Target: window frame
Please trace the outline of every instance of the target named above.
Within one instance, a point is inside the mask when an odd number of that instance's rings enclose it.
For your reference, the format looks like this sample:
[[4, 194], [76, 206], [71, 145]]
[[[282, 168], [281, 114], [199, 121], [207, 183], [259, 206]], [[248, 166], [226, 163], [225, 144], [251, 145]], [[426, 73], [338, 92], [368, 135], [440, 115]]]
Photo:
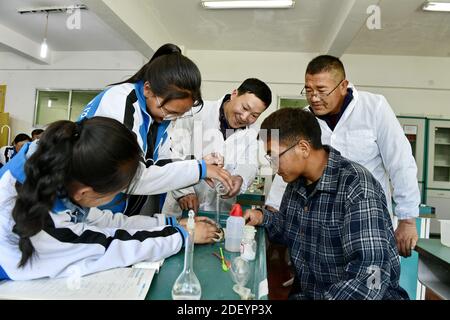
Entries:
[[35, 102], [33, 120], [33, 128], [43, 129], [49, 124], [41, 124], [37, 123], [38, 109], [40, 94], [40, 92], [68, 92], [69, 94], [68, 101], [66, 118], [60, 120], [70, 120], [72, 108], [72, 102], [73, 92], [95, 92], [100, 93], [105, 88], [96, 88], [98, 89], [90, 88], [74, 89], [54, 88], [35, 88]]

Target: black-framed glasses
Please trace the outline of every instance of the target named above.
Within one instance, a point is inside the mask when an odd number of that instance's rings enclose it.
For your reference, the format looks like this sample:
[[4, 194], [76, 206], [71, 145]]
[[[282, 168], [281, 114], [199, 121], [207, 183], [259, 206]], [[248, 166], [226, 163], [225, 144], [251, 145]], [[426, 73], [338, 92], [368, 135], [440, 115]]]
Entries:
[[312, 90], [309, 88], [304, 87], [300, 93], [300, 95], [303, 97], [307, 97], [305, 98], [310, 99], [314, 96], [318, 96], [317, 97], [322, 100], [324, 99], [333, 93], [345, 79], [346, 78], [344, 78], [328, 93], [319, 93], [321, 92], [314, 93], [314, 90]]
[[272, 169], [276, 170], [278, 168], [279, 160], [281, 157], [282, 156], [290, 150], [294, 148], [302, 139], [299, 139], [296, 143], [292, 145], [282, 152], [276, 156], [271, 156], [267, 154], [265, 155], [264, 156], [269, 163]]

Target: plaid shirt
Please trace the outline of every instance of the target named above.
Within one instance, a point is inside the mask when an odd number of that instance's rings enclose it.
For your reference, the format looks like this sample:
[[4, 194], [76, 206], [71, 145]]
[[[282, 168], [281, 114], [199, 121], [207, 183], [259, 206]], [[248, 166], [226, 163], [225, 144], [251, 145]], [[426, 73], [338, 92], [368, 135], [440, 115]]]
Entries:
[[264, 210], [264, 220], [263, 224], [269, 233], [269, 237], [288, 246], [296, 274], [291, 299], [408, 299], [408, 295], [399, 285], [400, 268], [399, 258], [390, 217], [381, 185], [364, 167], [341, 156], [339, 152], [331, 147], [325, 145], [325, 149], [329, 154], [328, 163], [321, 178], [309, 196], [305, 190], [305, 178], [300, 178], [288, 185], [283, 197], [279, 212], [274, 213]]

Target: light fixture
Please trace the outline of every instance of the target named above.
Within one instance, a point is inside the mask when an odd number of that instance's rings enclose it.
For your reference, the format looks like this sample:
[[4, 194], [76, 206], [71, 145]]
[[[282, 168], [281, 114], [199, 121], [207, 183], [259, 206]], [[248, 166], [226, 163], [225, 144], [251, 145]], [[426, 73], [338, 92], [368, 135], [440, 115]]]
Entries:
[[43, 41], [41, 44], [40, 52], [40, 56], [41, 58], [45, 58], [47, 57], [48, 49], [47, 40], [48, 22], [49, 13], [47, 12], [46, 16], [46, 20], [44, 36]]
[[238, 0], [232, 1], [202, 1], [202, 7], [209, 9], [264, 9], [287, 8], [292, 8], [295, 4], [295, 0], [248, 0], [244, 1]]
[[48, 106], [47, 104], [48, 108], [50, 108], [52, 107], [52, 100], [50, 97], [48, 100]]
[[43, 7], [29, 8], [25, 8], [17, 9], [17, 12], [21, 14], [38, 13], [64, 13], [71, 12], [71, 11], [79, 9], [80, 10], [84, 10], [88, 9], [86, 5], [82, 4], [75, 4], [77, 5], [63, 6], [57, 6]]
[[88, 9], [86, 5], [82, 4], [75, 4], [77, 5], [63, 6], [42, 7], [32, 8], [26, 8], [18, 9], [17, 12], [21, 14], [33, 14], [37, 13], [39, 14], [46, 13], [46, 20], [44, 37], [40, 47], [40, 58], [46, 58], [48, 53], [47, 35], [48, 27], [48, 23], [49, 13], [71, 13], [75, 10], [84, 10]]
[[423, 10], [426, 11], [435, 11], [446, 12], [450, 12], [450, 2], [425, 2], [422, 7]]

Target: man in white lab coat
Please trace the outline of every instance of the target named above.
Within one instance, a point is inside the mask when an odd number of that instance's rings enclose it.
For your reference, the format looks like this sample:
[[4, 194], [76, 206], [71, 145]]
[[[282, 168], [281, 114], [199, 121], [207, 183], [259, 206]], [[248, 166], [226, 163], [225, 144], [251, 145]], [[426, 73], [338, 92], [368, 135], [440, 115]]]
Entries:
[[[305, 77], [305, 86], [302, 91], [309, 103], [309, 110], [315, 114], [320, 124], [322, 132], [322, 143], [330, 145], [341, 152], [343, 156], [364, 166], [373, 174], [382, 185], [388, 201], [389, 209], [392, 215], [391, 196], [391, 183], [393, 188], [392, 196], [395, 203], [395, 214], [399, 220], [398, 226], [395, 233], [399, 254], [406, 257], [411, 255], [411, 251], [415, 246], [418, 238], [415, 220], [419, 213], [420, 193], [417, 181], [417, 167], [411, 151], [411, 147], [393, 111], [384, 96], [358, 90], [346, 80], [344, 66], [338, 58], [332, 56], [324, 55], [315, 58], [308, 64]], [[286, 186], [279, 175], [275, 177], [265, 205], [278, 209]]]
[[[221, 210], [228, 210], [235, 201], [236, 195], [245, 192], [257, 174], [258, 166], [257, 155], [258, 145], [257, 136], [258, 130], [253, 125], [261, 114], [269, 107], [272, 97], [271, 90], [263, 81], [253, 78], [248, 78], [238, 88], [216, 101], [205, 101], [203, 109], [192, 118], [179, 120], [169, 134], [172, 140], [172, 153], [184, 155], [189, 154], [197, 158], [202, 158], [212, 153], [217, 153], [223, 156], [224, 168], [232, 174], [233, 188], [223, 195], [221, 201]], [[216, 192], [203, 181], [192, 187], [168, 193], [162, 211], [167, 214], [178, 215], [184, 210], [191, 208], [209, 211], [216, 210]]]

